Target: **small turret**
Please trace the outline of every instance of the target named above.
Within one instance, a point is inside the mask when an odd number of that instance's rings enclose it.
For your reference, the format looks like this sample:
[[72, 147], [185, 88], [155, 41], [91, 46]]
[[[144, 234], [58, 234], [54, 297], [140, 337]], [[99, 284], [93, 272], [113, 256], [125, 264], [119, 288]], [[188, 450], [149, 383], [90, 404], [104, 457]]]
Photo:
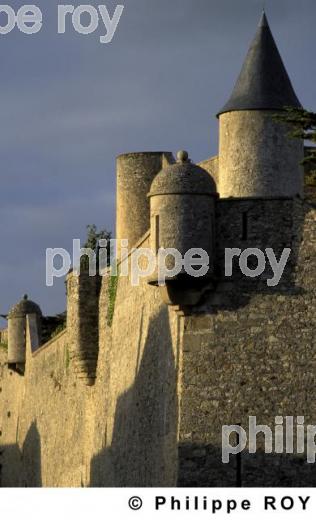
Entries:
[[[203, 249], [209, 256], [209, 268], [207, 274], [201, 278], [188, 274], [187, 270], [183, 267], [180, 273], [174, 276], [167, 277], [165, 287], [168, 291], [170, 304], [189, 304], [188, 300], [194, 305], [199, 298], [200, 290], [213, 275], [214, 254], [215, 200], [217, 196], [216, 186], [211, 176], [204, 170], [190, 161], [187, 152], [182, 151], [177, 154], [177, 162], [162, 169], [155, 178], [151, 186], [149, 195], [150, 203], [151, 235], [151, 249], [158, 255], [160, 249], [174, 249], [178, 251], [183, 259], [190, 249]], [[172, 270], [175, 265], [175, 259], [171, 256], [166, 259], [167, 270]], [[160, 283], [158, 270], [148, 282], [153, 285]]]
[[11, 365], [17, 364], [18, 365], [24, 365], [26, 357], [26, 319], [27, 315], [36, 315], [37, 321], [38, 336], [41, 337], [41, 323], [42, 313], [40, 308], [37, 304], [30, 300], [29, 300], [27, 295], [24, 295], [21, 301], [14, 306], [10, 311], [8, 315], [8, 364]]
[[276, 120], [273, 115], [287, 107], [300, 107], [301, 105], [295, 93], [270, 29], [265, 13], [263, 13], [255, 36], [230, 99], [218, 114], [220, 127], [219, 174], [219, 191], [221, 197], [291, 197], [303, 194], [303, 171], [300, 165], [303, 158], [303, 141], [291, 138], [289, 126]]
[[150, 224], [149, 211], [149, 203], [147, 196], [150, 186], [154, 178], [164, 165], [175, 161], [169, 152], [142, 152], [138, 153], [129, 153], [121, 155], [117, 158], [117, 191], [116, 214], [116, 226], [117, 252], [118, 259], [120, 259], [120, 240], [128, 240], [128, 249], [131, 249], [149, 229]]

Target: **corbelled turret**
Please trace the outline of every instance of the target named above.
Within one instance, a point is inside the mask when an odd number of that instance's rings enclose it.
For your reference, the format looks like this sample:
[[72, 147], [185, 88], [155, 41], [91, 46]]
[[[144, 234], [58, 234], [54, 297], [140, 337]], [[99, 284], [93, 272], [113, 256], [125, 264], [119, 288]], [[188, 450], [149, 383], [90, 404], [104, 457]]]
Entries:
[[303, 158], [303, 142], [289, 137], [290, 130], [287, 124], [278, 122], [274, 116], [277, 111], [282, 111], [286, 107], [301, 107], [300, 103], [295, 93], [270, 29], [265, 13], [263, 13], [256, 33], [229, 101], [225, 105], [219, 113], [220, 129], [219, 173], [219, 191], [221, 197], [272, 197], [301, 195], [303, 191], [303, 173], [300, 163]]

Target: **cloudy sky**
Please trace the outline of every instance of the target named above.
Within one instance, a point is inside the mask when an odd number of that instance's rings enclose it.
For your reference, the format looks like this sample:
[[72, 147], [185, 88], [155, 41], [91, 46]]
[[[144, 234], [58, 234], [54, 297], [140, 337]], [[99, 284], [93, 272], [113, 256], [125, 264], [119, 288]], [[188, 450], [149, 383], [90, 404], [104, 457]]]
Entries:
[[[45, 315], [60, 312], [65, 308], [64, 282], [60, 280], [51, 288], [45, 287], [45, 251], [47, 247], [64, 247], [71, 250], [72, 238], [85, 238], [85, 226], [91, 222], [114, 231], [115, 221], [115, 156], [128, 151], [188, 149], [192, 158], [197, 162], [217, 152], [217, 121], [214, 115], [227, 100], [237, 76], [261, 14], [262, 0], [120, 0], [125, 8], [112, 44], [100, 44], [99, 38], [106, 33], [102, 26], [93, 34], [86, 36], [78, 35], [69, 23], [65, 35], [57, 35], [57, 5], [64, 2], [53, 0], [36, 0], [43, 14], [43, 27], [40, 33], [32, 36], [23, 35], [16, 29], [9, 34], [0, 36], [1, 128], [0, 148], [1, 164], [0, 204], [1, 242], [0, 273], [0, 313], [5, 313], [25, 292], [41, 306]], [[316, 82], [316, 4], [315, 0], [266, 0], [266, 8], [271, 27], [299, 98], [306, 108], [316, 110], [315, 86]], [[84, 1], [95, 6], [104, 3], [113, 12], [117, 2]], [[22, 1], [7, 1], [16, 10], [22, 5]], [[6, 20], [0, 16], [1, 25]]]

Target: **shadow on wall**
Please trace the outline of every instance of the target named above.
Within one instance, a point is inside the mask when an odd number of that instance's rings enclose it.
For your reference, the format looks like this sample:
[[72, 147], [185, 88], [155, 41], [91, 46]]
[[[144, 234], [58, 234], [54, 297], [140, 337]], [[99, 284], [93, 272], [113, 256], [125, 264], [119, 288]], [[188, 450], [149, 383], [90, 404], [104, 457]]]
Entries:
[[30, 427], [26, 436], [24, 443], [23, 442], [22, 455], [24, 480], [23, 487], [42, 487], [41, 462], [41, 442], [39, 433], [37, 427], [36, 422], [33, 422]]
[[[245, 451], [236, 456], [232, 456], [230, 464], [223, 464], [221, 458], [222, 426], [239, 424], [248, 432], [249, 416], [257, 416], [257, 424], [266, 424], [274, 432], [276, 416], [305, 416], [305, 424], [315, 424], [315, 408], [311, 389], [315, 387], [315, 372], [313, 362], [315, 354], [314, 313], [316, 265], [314, 261], [315, 255], [315, 205], [308, 203], [302, 206], [298, 200], [293, 222], [291, 212], [279, 212], [279, 229], [273, 218], [265, 212], [265, 221], [260, 220], [256, 207], [250, 208], [249, 236], [245, 240], [246, 247], [276, 247], [276, 251], [293, 243], [293, 253], [284, 281], [275, 288], [267, 287], [265, 281], [233, 279], [231, 293], [217, 295], [217, 301], [210, 296], [201, 313], [201, 320], [189, 319], [185, 327], [182, 370], [181, 424], [180, 437], [183, 442], [179, 447], [179, 486], [295, 486], [316, 486], [316, 465], [306, 463], [307, 454], [298, 455], [294, 454], [265, 454], [263, 450], [251, 455]], [[230, 229], [223, 229], [223, 243], [227, 243], [227, 247], [240, 247], [240, 243], [232, 244], [233, 236]], [[281, 226], [282, 220], [288, 223], [285, 229]], [[261, 228], [265, 233], [254, 233]], [[286, 202], [285, 209], [290, 208], [290, 203]], [[236, 227], [241, 224], [236, 218]], [[294, 447], [296, 433], [294, 428]]]
[[[233, 311], [248, 305], [254, 295], [285, 295], [292, 296], [304, 294], [304, 289], [297, 285], [297, 266], [303, 238], [304, 222], [310, 211], [315, 210], [315, 205], [309, 201], [304, 202], [300, 199], [261, 200], [233, 199], [222, 199], [218, 205], [217, 212], [216, 277], [218, 284], [215, 291], [206, 293], [204, 299], [195, 307], [195, 312], [209, 312], [215, 315], [218, 310], [224, 310]], [[281, 278], [275, 287], [269, 287], [266, 282], [274, 277], [270, 262], [266, 258], [266, 267], [262, 275], [252, 278], [244, 275], [241, 271], [238, 257], [233, 257], [233, 271], [232, 276], [225, 276], [225, 249], [238, 248], [242, 250], [256, 248], [264, 252], [268, 248], [272, 248], [278, 262], [285, 248], [291, 249], [291, 253]], [[250, 255], [247, 261], [249, 270], [255, 270], [259, 264], [256, 256]]]
[[228, 465], [222, 462], [222, 452], [220, 448], [208, 445], [189, 443], [182, 443], [179, 447], [179, 455], [180, 461], [178, 486], [183, 487], [298, 487], [316, 487], [316, 465], [307, 463], [306, 455], [276, 454], [267, 454], [262, 450], [253, 455], [246, 451], [236, 455], [231, 455]]
[[178, 413], [177, 390], [177, 375], [167, 308], [165, 307], [151, 320], [147, 333], [143, 354], [134, 384], [131, 388], [119, 397], [116, 408], [111, 446], [106, 448], [93, 458], [91, 463], [90, 486], [128, 487], [133, 486], [160, 486], [175, 485], [177, 468], [177, 417]]
[[27, 434], [21, 451], [17, 444], [7, 445], [1, 446], [0, 454], [1, 458], [1, 466], [0, 464], [1, 474], [0, 479], [1, 487], [42, 487], [41, 464], [41, 445], [40, 436], [37, 427], [36, 422], [32, 422]]

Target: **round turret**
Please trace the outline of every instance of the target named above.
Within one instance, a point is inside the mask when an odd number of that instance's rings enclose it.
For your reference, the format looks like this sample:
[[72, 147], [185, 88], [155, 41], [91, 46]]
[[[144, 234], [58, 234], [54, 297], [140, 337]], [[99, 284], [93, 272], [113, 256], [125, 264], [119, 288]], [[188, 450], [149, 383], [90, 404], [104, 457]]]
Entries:
[[10, 312], [9, 310], [8, 318], [24, 317], [29, 314], [36, 314], [40, 316], [42, 315], [42, 313], [40, 307], [34, 302], [30, 300], [29, 300], [27, 295], [24, 295], [21, 301], [11, 308]]
[[169, 165], [158, 173], [151, 185], [149, 196], [149, 198], [160, 195], [167, 195], [192, 194], [204, 196], [214, 196], [216, 193], [216, 185], [213, 179], [207, 171], [196, 165], [191, 162], [188, 157], [188, 153], [184, 151], [180, 151], [177, 155], [177, 163]]
[[37, 317], [38, 325], [38, 330], [40, 331], [42, 313], [40, 308], [37, 304], [30, 300], [29, 300], [27, 295], [24, 295], [23, 299], [14, 306], [10, 311], [8, 315], [8, 363], [25, 363], [26, 337], [26, 316], [34, 313]]
[[147, 196], [151, 184], [154, 178], [163, 167], [170, 162], [174, 162], [172, 155], [168, 152], [142, 152], [138, 153], [131, 153], [120, 155], [117, 159], [117, 189], [116, 222], [117, 256], [120, 261], [121, 240], [128, 240], [128, 245], [126, 244], [129, 250], [136, 244], [149, 229], [150, 224], [149, 209], [149, 203]]
[[303, 156], [303, 141], [290, 136], [291, 126], [278, 120], [274, 115], [283, 111], [285, 107], [297, 108], [301, 107], [281, 58], [272, 34], [265, 14], [263, 14], [257, 31], [230, 99], [219, 113], [219, 189], [220, 197], [292, 197], [303, 194], [303, 170], [301, 163]]
[[[187, 152], [182, 151], [177, 154], [177, 162], [167, 166], [160, 171], [152, 183], [149, 195], [150, 201], [151, 227], [151, 248], [158, 255], [158, 251], [172, 248], [179, 252], [183, 260], [188, 252], [192, 249], [204, 250], [207, 254], [209, 259], [209, 266], [207, 272], [203, 277], [195, 276], [183, 266], [179, 273], [165, 276], [166, 283], [171, 289], [180, 288], [188, 292], [189, 287], [195, 288], [205, 285], [205, 280], [213, 276], [214, 254], [215, 200], [217, 196], [216, 185], [210, 174], [189, 160]], [[148, 282], [153, 285], [162, 285], [158, 268]], [[166, 259], [165, 263], [168, 270], [172, 271], [175, 266], [175, 258], [170, 254]]]

